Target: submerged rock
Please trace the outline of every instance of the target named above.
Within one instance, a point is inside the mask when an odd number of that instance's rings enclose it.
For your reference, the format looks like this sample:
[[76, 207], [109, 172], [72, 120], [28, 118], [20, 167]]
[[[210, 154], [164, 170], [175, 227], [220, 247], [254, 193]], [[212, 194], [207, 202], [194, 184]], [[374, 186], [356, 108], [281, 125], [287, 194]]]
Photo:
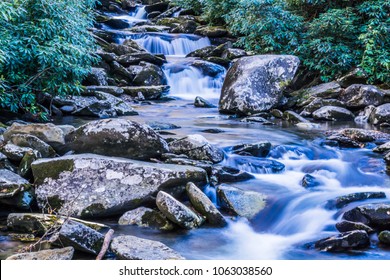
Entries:
[[357, 230], [363, 230], [367, 232], [368, 234], [374, 232], [374, 229], [362, 223], [356, 222], [346, 221], [342, 221], [336, 224], [336, 226], [337, 230], [342, 233]]
[[197, 160], [204, 160], [211, 161], [215, 163], [221, 162], [224, 158], [223, 151], [219, 148], [209, 143], [206, 138], [201, 135], [193, 134], [195, 135], [189, 135], [185, 138], [179, 139], [169, 143], [169, 147], [170, 151], [176, 154], [186, 154], [189, 158]]
[[162, 191], [157, 194], [156, 202], [157, 206], [164, 215], [170, 220], [181, 227], [185, 229], [192, 229], [200, 226], [204, 222], [203, 218], [186, 206], [174, 198], [170, 195]]
[[317, 241], [315, 244], [315, 248], [325, 251], [347, 251], [353, 249], [365, 248], [370, 245], [370, 241], [367, 232], [363, 230], [354, 230], [356, 231], [351, 231]]
[[311, 188], [316, 187], [322, 184], [321, 183], [315, 176], [308, 174], [306, 174], [303, 178], [301, 182], [301, 185], [306, 188]]
[[326, 207], [330, 209], [336, 208], [338, 209], [342, 208], [350, 203], [357, 201], [361, 201], [369, 199], [375, 199], [386, 198], [386, 194], [383, 192], [362, 192], [358, 193], [354, 193], [342, 196], [340, 196], [327, 202]]
[[66, 137], [68, 150], [72, 150], [77, 153], [92, 153], [110, 156], [117, 156], [134, 159], [147, 160], [154, 157], [158, 157], [163, 153], [168, 151], [168, 146], [164, 139], [160, 136], [148, 126], [139, 124], [135, 122], [123, 119], [107, 119], [88, 123], [80, 127]]
[[214, 105], [209, 102], [203, 98], [199, 96], [198, 95], [195, 99], [194, 104], [195, 107], [204, 108], [213, 108], [218, 107]]
[[269, 153], [271, 149], [272, 145], [269, 141], [261, 141], [261, 142], [246, 144], [237, 145], [232, 147], [232, 151], [234, 154], [245, 155], [253, 156], [258, 157], [266, 157]]
[[350, 111], [344, 108], [335, 106], [325, 106], [313, 112], [313, 118], [318, 120], [335, 121], [351, 121], [355, 118], [354, 114]]
[[343, 218], [346, 220], [356, 222], [360, 222], [367, 225], [375, 228], [386, 229], [390, 229], [390, 204], [383, 203], [381, 204], [368, 204], [359, 206], [352, 209], [344, 213]]
[[36, 193], [39, 207], [46, 208], [48, 204], [62, 214], [85, 217], [99, 217], [120, 214], [138, 207], [144, 203], [153, 201], [153, 196], [162, 188], [167, 189], [185, 184], [190, 181], [195, 182], [206, 182], [206, 172], [202, 169], [196, 167], [149, 163], [120, 158], [107, 157], [90, 154], [82, 155], [74, 155], [53, 159], [37, 160], [32, 166], [35, 181], [38, 186]]
[[227, 73], [223, 86], [219, 104], [219, 110], [223, 113], [235, 113], [243, 115], [250, 115], [272, 109], [281, 104], [283, 97], [283, 88], [287, 86], [294, 76], [299, 64], [299, 60], [296, 56], [278, 55], [257, 55], [259, 56], [244, 57], [237, 60]]
[[244, 217], [251, 219], [255, 217], [259, 212], [265, 208], [266, 204], [266, 196], [260, 193], [252, 191], [245, 191], [241, 189], [229, 186], [224, 186], [222, 185], [217, 187], [217, 195], [220, 202], [222, 208], [239, 216]]
[[7, 260], [71, 260], [73, 257], [74, 252], [74, 248], [72, 247], [64, 247], [66, 248], [57, 249], [43, 250], [35, 252], [23, 253], [13, 255], [7, 258]]
[[142, 227], [146, 227], [153, 228], [161, 230], [174, 230], [174, 225], [161, 213], [152, 209], [144, 207], [140, 207], [138, 208], [127, 212], [121, 216], [118, 222], [119, 225], [136, 225]]
[[261, 158], [245, 156], [231, 156], [226, 160], [230, 163], [228, 164], [234, 166], [243, 171], [254, 173], [262, 174], [271, 173], [280, 173], [285, 169], [285, 165], [275, 160], [265, 158]]
[[111, 246], [112, 251], [116, 254], [117, 258], [123, 260], [183, 260], [184, 258], [178, 253], [160, 242], [140, 238], [133, 236], [126, 235], [124, 236], [119, 236], [112, 239]]
[[201, 214], [206, 217], [206, 219], [210, 224], [218, 226], [226, 226], [226, 221], [224, 217], [214, 205], [210, 199], [195, 185], [192, 183], [188, 183], [186, 187], [187, 194], [191, 202], [195, 209]]

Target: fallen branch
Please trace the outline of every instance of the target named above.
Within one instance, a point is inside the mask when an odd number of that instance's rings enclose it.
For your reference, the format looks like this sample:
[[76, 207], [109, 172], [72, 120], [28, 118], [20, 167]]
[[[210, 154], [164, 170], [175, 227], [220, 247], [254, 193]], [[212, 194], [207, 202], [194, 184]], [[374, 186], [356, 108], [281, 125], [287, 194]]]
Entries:
[[109, 247], [110, 243], [114, 233], [114, 231], [115, 230], [111, 229], [106, 233], [102, 247], [97, 257], [96, 256], [96, 260], [101, 260], [104, 256]]

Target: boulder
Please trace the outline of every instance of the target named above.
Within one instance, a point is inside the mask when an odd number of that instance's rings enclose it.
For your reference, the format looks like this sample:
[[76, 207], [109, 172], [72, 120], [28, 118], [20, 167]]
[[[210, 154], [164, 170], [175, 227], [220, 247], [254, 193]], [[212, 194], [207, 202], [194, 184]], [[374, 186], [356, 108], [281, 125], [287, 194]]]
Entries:
[[168, 130], [177, 129], [181, 128], [181, 127], [171, 123], [155, 121], [148, 121], [147, 120], [146, 125], [150, 126], [153, 130], [157, 131]]
[[291, 123], [295, 123], [293, 124], [300, 123], [308, 123], [310, 122], [303, 117], [295, 112], [291, 111], [285, 111], [283, 114], [283, 119]]
[[21, 209], [29, 209], [31, 205], [33, 198], [31, 189], [31, 185], [29, 182], [18, 175], [8, 170], [4, 169], [0, 169], [0, 204], [4, 204], [14, 206]]
[[354, 222], [360, 222], [367, 225], [371, 227], [378, 228], [390, 229], [390, 204], [383, 203], [381, 204], [368, 204], [359, 206], [352, 209], [348, 211], [343, 214], [343, 219]]
[[190, 181], [197, 182], [203, 182], [207, 181], [205, 170], [194, 167], [142, 162], [127, 159], [107, 157], [89, 154], [67, 156], [59, 158], [39, 160], [34, 162], [32, 166], [35, 182], [38, 186], [36, 193], [39, 207], [44, 208], [49, 205], [62, 214], [83, 217], [101, 217], [120, 214], [138, 207], [145, 203], [152, 202], [156, 193], [161, 189], [167, 189], [185, 184]]
[[235, 113], [245, 115], [250, 115], [261, 112], [270, 110], [278, 106], [282, 103], [283, 95], [283, 90], [293, 79], [299, 64], [299, 60], [296, 56], [280, 55], [257, 55], [259, 56], [244, 57], [237, 60], [227, 73], [223, 86], [219, 103], [219, 110], [223, 113]]
[[202, 135], [195, 134], [193, 135], [189, 135], [185, 138], [179, 139], [169, 143], [169, 148], [172, 153], [179, 154], [186, 154], [189, 158], [197, 160], [203, 160], [210, 161], [214, 163], [220, 162], [224, 159], [224, 155], [223, 151], [219, 148], [209, 143]]
[[390, 151], [390, 141], [386, 142], [386, 143], [376, 147], [372, 150], [375, 152], [382, 153], [386, 153]]
[[347, 108], [356, 109], [361, 109], [365, 107], [370, 105], [377, 106], [382, 104], [384, 100], [384, 92], [379, 89], [375, 86], [370, 85], [354, 84], [345, 89], [340, 96], [341, 101], [345, 102]]
[[363, 230], [349, 231], [351, 232], [341, 233], [340, 235], [334, 236], [320, 240], [315, 243], [315, 248], [324, 251], [347, 251], [353, 249], [367, 248], [370, 244], [370, 241], [367, 232]]
[[163, 153], [168, 151], [168, 146], [164, 139], [162, 138], [147, 125], [142, 125], [132, 121], [123, 119], [106, 119], [88, 123], [80, 127], [66, 137], [67, 142], [66, 146], [68, 150], [72, 150], [77, 153], [92, 153], [110, 156], [116, 156], [134, 159], [147, 160], [154, 157], [158, 157]]
[[211, 38], [219, 38], [228, 35], [228, 31], [225, 27], [221, 26], [200, 26], [196, 29], [195, 34]]
[[388, 230], [384, 231], [383, 231], [379, 233], [378, 238], [381, 243], [388, 245], [390, 245], [390, 231]]
[[232, 60], [246, 56], [247, 56], [247, 52], [241, 49], [233, 48], [229, 48], [225, 50], [224, 51], [221, 57], [230, 60]]
[[215, 51], [217, 47], [213, 46], [206, 46], [206, 47], [198, 49], [194, 51], [189, 53], [186, 57], [193, 57], [202, 58], [204, 59], [215, 55]]
[[146, 62], [157, 65], [158, 66], [162, 66], [167, 61], [164, 59], [146, 52], [140, 52], [138, 53], [127, 54], [119, 56], [117, 61], [122, 65], [126, 67], [130, 66], [131, 65], [138, 65], [141, 61]]
[[38, 152], [40, 157], [44, 157], [45, 158], [49, 157], [53, 157], [57, 154], [56, 153], [52, 147], [35, 136], [26, 134], [14, 134], [9, 137], [9, 142], [20, 147], [25, 147], [30, 148], [37, 151]]
[[257, 157], [266, 157], [269, 153], [271, 149], [272, 145], [269, 141], [261, 141], [261, 142], [246, 144], [236, 145], [232, 147], [232, 153], [246, 156], [245, 155]]
[[217, 107], [217, 106], [211, 103], [203, 98], [199, 96], [198, 95], [195, 99], [194, 104], [195, 107], [202, 108], [213, 108]]
[[53, 228], [57, 228], [63, 223], [63, 219], [59, 216], [46, 214], [22, 213], [10, 213], [7, 218], [7, 226], [8, 230], [17, 232], [33, 234], [38, 236], [42, 236], [46, 233]]
[[343, 233], [346, 232], [358, 230], [363, 230], [367, 232], [369, 234], [374, 232], [374, 230], [370, 227], [362, 223], [356, 222], [346, 221], [342, 221], [338, 223], [337, 222], [336, 227], [338, 231]]
[[9, 257], [5, 260], [60, 260], [70, 260], [73, 258], [74, 252], [74, 248], [72, 247], [66, 247], [59, 249], [43, 250], [35, 252], [23, 253], [16, 254]]
[[112, 241], [110, 246], [111, 250], [115, 253], [118, 259], [125, 260], [183, 260], [184, 258], [178, 253], [160, 242], [140, 238], [133, 236], [125, 235], [127, 236], [122, 236], [114, 237]]
[[159, 191], [157, 195], [156, 202], [157, 206], [162, 213], [171, 221], [176, 224], [185, 229], [191, 229], [196, 228], [202, 225], [205, 220], [196, 213], [182, 203], [177, 200], [169, 194], [162, 191]]
[[187, 194], [194, 208], [201, 214], [206, 217], [206, 220], [211, 224], [217, 226], [224, 226], [227, 224], [225, 219], [209, 198], [200, 190], [197, 186], [190, 182], [186, 187]]
[[118, 222], [119, 225], [136, 225], [142, 227], [147, 227], [162, 230], [172, 230], [176, 227], [161, 213], [152, 209], [144, 207], [139, 207], [139, 208], [129, 211], [123, 214], [120, 218]]
[[59, 234], [59, 239], [61, 243], [65, 246], [72, 246], [76, 250], [96, 255], [100, 252], [104, 239], [104, 235], [93, 229], [87, 226], [77, 222], [73, 221], [66, 221], [61, 227]]
[[325, 99], [329, 99], [338, 98], [342, 90], [341, 86], [336, 82], [329, 82], [312, 87], [304, 89], [291, 93], [291, 97], [292, 95], [296, 100], [297, 106], [300, 107], [306, 106], [308, 104], [315, 98], [317, 97]]
[[158, 99], [169, 92], [170, 87], [168, 86], [126, 86], [128, 87], [123, 87], [124, 93], [134, 98], [141, 100], [153, 100]]
[[325, 106], [330, 106], [345, 107], [345, 104], [342, 102], [336, 99], [325, 99], [317, 97], [314, 98], [309, 100], [312, 100], [309, 104], [305, 106], [303, 111], [299, 114], [304, 117], [308, 117], [312, 115], [315, 111]]
[[265, 208], [266, 204], [266, 196], [260, 193], [252, 191], [245, 191], [235, 187], [221, 185], [217, 187], [217, 195], [220, 202], [221, 207], [226, 210], [236, 215], [250, 219], [254, 218], [257, 214]]
[[90, 72], [86, 78], [85, 77], [84, 83], [87, 85], [108, 86], [107, 78], [108, 79], [105, 69], [101, 68], [92, 68]]
[[24, 147], [20, 147], [13, 144], [6, 144], [0, 148], [0, 150], [6, 157], [12, 161], [19, 163], [20, 163], [26, 153], [31, 152], [33, 152], [34, 151], [30, 148]]
[[336, 208], [339, 209], [353, 202], [366, 200], [369, 199], [377, 199], [386, 198], [386, 194], [383, 192], [361, 192], [357, 193], [354, 193], [342, 196], [340, 196], [334, 199], [330, 200], [326, 203], [327, 208], [332, 209]]
[[390, 103], [386, 103], [386, 104], [381, 105], [374, 109], [369, 118], [370, 122], [375, 125], [385, 124], [389, 124], [390, 122]]
[[212, 168], [211, 172], [210, 183], [214, 185], [217, 185], [221, 183], [236, 182], [238, 182], [245, 181], [256, 178], [251, 174], [246, 172], [232, 167], [226, 166], [222, 166], [214, 165]]
[[133, 85], [138, 86], [156, 86], [167, 85], [167, 78], [161, 68], [157, 66], [150, 63], [142, 62], [138, 65], [142, 66], [142, 70], [137, 73], [132, 82]]
[[245, 156], [230, 156], [227, 159], [228, 165], [232, 165], [243, 171], [246, 171], [252, 173], [264, 174], [279, 173], [285, 169], [285, 165], [275, 160], [265, 158], [261, 158]]
[[313, 112], [313, 118], [317, 120], [334, 121], [353, 121], [355, 117], [353, 113], [350, 111], [344, 108], [335, 106], [325, 106]]
[[390, 140], [390, 134], [384, 133], [379, 131], [354, 128], [348, 128], [335, 131], [331, 131], [327, 132], [328, 137], [326, 138], [329, 140], [334, 140], [338, 142], [342, 146], [353, 147], [357, 147], [364, 146], [364, 143], [373, 142], [379, 144], [384, 143]]
[[251, 117], [247, 117], [240, 120], [240, 122], [254, 123], [258, 123], [264, 125], [273, 125], [275, 124], [271, 122], [264, 118], [260, 116], [255, 116]]
[[13, 123], [7, 130], [4, 134], [5, 141], [9, 141], [12, 135], [19, 134], [27, 134], [35, 136], [44, 142], [55, 148], [61, 146], [65, 143], [64, 134], [63, 130], [61, 128], [50, 123], [44, 124], [25, 124], [27, 125], [17, 123]]
[[367, 76], [362, 69], [358, 68], [353, 69], [353, 70], [337, 80], [341, 87], [346, 88], [354, 84], [366, 84], [367, 80]]
[[225, 68], [217, 64], [203, 60], [196, 59], [198, 60], [191, 61], [189, 64], [189, 65], [198, 69], [203, 73], [203, 75], [212, 77], [214, 78], [220, 76], [225, 73]]

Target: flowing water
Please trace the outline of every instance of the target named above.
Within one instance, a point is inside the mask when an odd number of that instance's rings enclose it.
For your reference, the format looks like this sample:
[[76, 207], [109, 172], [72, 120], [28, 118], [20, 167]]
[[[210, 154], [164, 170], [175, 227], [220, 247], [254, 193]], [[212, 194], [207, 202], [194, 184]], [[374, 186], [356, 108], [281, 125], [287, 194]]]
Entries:
[[[222, 229], [206, 227], [189, 231], [164, 232], [132, 226], [119, 226], [112, 220], [103, 221], [112, 226], [117, 234], [131, 234], [146, 238], [160, 241], [173, 248], [189, 259], [390, 259], [390, 249], [380, 248], [375, 240], [369, 249], [343, 253], [328, 253], [306, 248], [305, 244], [337, 233], [335, 223], [340, 220], [343, 212], [357, 205], [367, 203], [367, 201], [353, 203], [340, 210], [330, 210], [325, 207], [327, 201], [338, 196], [356, 192], [375, 191], [384, 191], [388, 198], [371, 200], [373, 202], [390, 202], [390, 177], [384, 172], [385, 164], [382, 158], [370, 149], [341, 149], [323, 145], [323, 130], [341, 128], [358, 124], [323, 124], [319, 130], [307, 132], [280, 121], [273, 126], [245, 123], [225, 115], [220, 115], [215, 108], [194, 108], [193, 101], [195, 96], [200, 96], [217, 105], [225, 71], [214, 77], [205, 76], [198, 68], [191, 66], [191, 60], [184, 58], [187, 53], [211, 44], [208, 39], [193, 35], [157, 33], [130, 34], [118, 32], [118, 38], [133, 38], [152, 53], [162, 53], [167, 55], [168, 63], [163, 68], [168, 78], [173, 100], [148, 104], [140, 104], [133, 106], [141, 115], [126, 118], [143, 123], [147, 121], [163, 121], [179, 125], [180, 129], [170, 131], [177, 137], [193, 134], [202, 134], [212, 143], [224, 149], [226, 154], [223, 164], [250, 172], [256, 177], [252, 180], [231, 184], [242, 189], [260, 192], [267, 195], [267, 207], [250, 221], [243, 218], [228, 217], [228, 226]], [[243, 163], [241, 156], [232, 155], [229, 150], [232, 145], [257, 142], [263, 140], [271, 141], [273, 148], [269, 157], [285, 164], [285, 170], [277, 174], [273, 174], [264, 170], [259, 170], [252, 165]], [[306, 189], [300, 185], [305, 174], [311, 174], [319, 178], [320, 186], [312, 189]], [[207, 185], [204, 192], [217, 204], [215, 188]], [[203, 130], [212, 128], [223, 130], [220, 134], [207, 133]], [[84, 120], [71, 119], [74, 125], [81, 124]], [[128, 16], [130, 21], [137, 16], [133, 14]], [[246, 157], [251, 162], [259, 159]]]

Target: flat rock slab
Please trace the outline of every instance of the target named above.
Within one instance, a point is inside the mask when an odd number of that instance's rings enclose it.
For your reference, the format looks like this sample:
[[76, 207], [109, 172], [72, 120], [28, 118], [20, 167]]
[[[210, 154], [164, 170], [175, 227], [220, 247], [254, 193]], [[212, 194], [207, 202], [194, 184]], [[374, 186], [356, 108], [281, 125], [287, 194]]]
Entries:
[[113, 238], [111, 243], [111, 247], [112, 251], [116, 254], [118, 259], [127, 260], [183, 260], [184, 258], [178, 253], [160, 242], [156, 241], [149, 240], [127, 235], [128, 236], [121, 236]]
[[36, 161], [32, 164], [32, 168], [36, 184], [40, 186], [36, 190], [37, 199], [39, 207], [45, 208], [47, 203], [57, 209], [58, 213], [78, 217], [100, 217], [120, 214], [138, 207], [144, 203], [154, 201], [153, 196], [162, 188], [167, 189], [185, 184], [189, 182], [206, 182], [208, 176], [204, 170], [196, 167], [142, 162], [128, 159], [107, 157], [89, 154], [67, 156], [53, 159], [44, 159]]
[[25, 253], [17, 254], [11, 256], [6, 259], [9, 260], [70, 260], [73, 258], [74, 252], [74, 248], [72, 247], [67, 247], [59, 249], [44, 250], [36, 252]]

